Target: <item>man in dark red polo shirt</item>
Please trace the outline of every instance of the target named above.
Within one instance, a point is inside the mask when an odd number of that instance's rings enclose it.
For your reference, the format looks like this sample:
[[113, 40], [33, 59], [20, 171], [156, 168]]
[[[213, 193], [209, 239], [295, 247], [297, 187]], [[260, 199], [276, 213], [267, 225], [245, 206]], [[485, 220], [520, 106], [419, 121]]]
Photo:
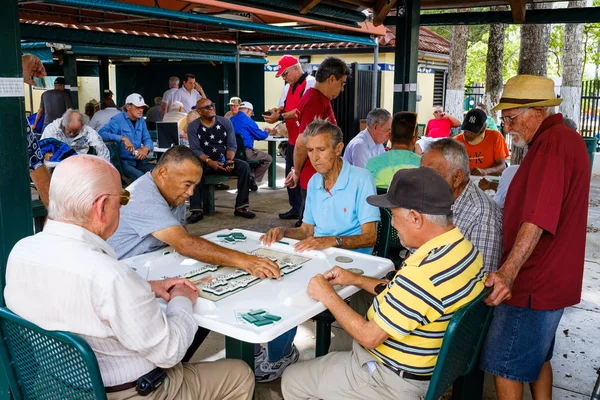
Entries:
[[[296, 141], [299, 134], [296, 122], [296, 109], [301, 99], [308, 90], [314, 86], [316, 82], [314, 77], [303, 71], [300, 64], [296, 58], [290, 55], [284, 55], [278, 62], [278, 71], [275, 77], [281, 77], [286, 83], [283, 90], [278, 107], [270, 110], [270, 114], [263, 114], [264, 120], [269, 123], [275, 123], [278, 121], [285, 121], [286, 126], [288, 133], [288, 148], [286, 154], [286, 167], [285, 171], [286, 177], [290, 172], [294, 164], [294, 154]], [[291, 208], [289, 211], [279, 214], [280, 219], [301, 219], [302, 197], [299, 187], [287, 187], [288, 197]]]
[[[298, 133], [302, 134], [307, 126], [317, 118], [329, 120], [333, 124], [338, 125], [331, 105], [331, 100], [335, 99], [344, 89], [350, 71], [346, 63], [337, 57], [327, 57], [320, 65], [315, 76], [316, 82], [315, 87], [308, 90], [299, 103], [297, 109], [297, 119]], [[287, 177], [285, 185], [293, 188], [299, 184], [302, 191], [303, 205], [309, 180], [316, 172], [309, 159], [303, 137], [300, 135], [297, 139], [294, 151], [294, 168]], [[300, 215], [299, 225], [300, 227], [302, 215]]]
[[493, 292], [485, 302], [497, 306], [482, 352], [481, 368], [494, 375], [498, 399], [522, 399], [523, 383], [529, 382], [534, 399], [552, 399], [552, 369], [550, 364], [556, 331], [564, 309], [580, 302], [583, 275], [590, 174], [590, 162], [583, 139], [573, 130], [564, 126], [562, 114], [555, 114], [555, 108], [562, 100], [556, 98], [553, 80], [529, 75], [519, 75], [507, 81], [500, 103], [493, 111], [501, 110], [505, 131], [511, 134], [516, 146], [527, 147], [528, 151], [509, 188], [505, 203], [503, 228], [504, 244], [500, 270], [488, 276], [486, 286], [493, 286]]

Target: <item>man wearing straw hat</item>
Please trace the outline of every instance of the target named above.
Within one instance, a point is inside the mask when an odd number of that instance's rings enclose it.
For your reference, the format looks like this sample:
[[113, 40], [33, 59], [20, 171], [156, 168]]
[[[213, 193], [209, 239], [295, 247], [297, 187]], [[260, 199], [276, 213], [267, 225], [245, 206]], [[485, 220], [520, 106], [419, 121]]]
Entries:
[[529, 149], [512, 182], [505, 201], [503, 228], [503, 255], [498, 272], [489, 274], [486, 285], [494, 288], [486, 302], [497, 307], [482, 351], [481, 368], [494, 375], [498, 399], [523, 399], [523, 383], [529, 382], [534, 399], [552, 399], [552, 370], [550, 362], [553, 350], [555, 334], [564, 309], [580, 302], [583, 274], [590, 173], [590, 162], [583, 139], [575, 131], [563, 125], [563, 116], [554, 112], [562, 100], [556, 98], [553, 81], [542, 77], [527, 75], [518, 75], [508, 80], [499, 103], [492, 111], [501, 110], [504, 130], [512, 135], [515, 145]]

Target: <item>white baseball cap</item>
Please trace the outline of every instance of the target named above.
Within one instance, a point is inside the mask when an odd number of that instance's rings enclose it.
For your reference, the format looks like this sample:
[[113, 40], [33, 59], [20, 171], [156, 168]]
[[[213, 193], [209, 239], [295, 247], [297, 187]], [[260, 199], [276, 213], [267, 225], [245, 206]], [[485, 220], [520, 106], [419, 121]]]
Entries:
[[149, 107], [145, 102], [143, 97], [139, 94], [135, 93], [131, 93], [126, 99], [125, 104], [132, 104], [137, 107]]
[[246, 108], [252, 110], [253, 110], [253, 106], [252, 103], [245, 101], [241, 103], [239, 107], [242, 108]]

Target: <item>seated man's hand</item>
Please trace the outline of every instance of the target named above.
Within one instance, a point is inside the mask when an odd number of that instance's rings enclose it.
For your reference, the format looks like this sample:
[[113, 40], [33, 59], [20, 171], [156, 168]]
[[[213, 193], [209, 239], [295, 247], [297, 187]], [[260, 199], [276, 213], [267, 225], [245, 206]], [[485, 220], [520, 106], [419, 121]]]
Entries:
[[334, 237], [310, 237], [300, 241], [294, 245], [294, 250], [298, 252], [302, 252], [306, 251], [315, 250], [328, 249], [326, 248], [334, 247], [336, 244]]
[[286, 178], [284, 182], [284, 186], [287, 187], [294, 188], [298, 185], [299, 179], [299, 174], [295, 174], [297, 173], [293, 167], [292, 169]]
[[260, 240], [263, 245], [269, 246], [276, 242], [280, 241], [284, 236], [284, 229], [279, 227], [275, 227], [275, 228], [270, 229], [267, 233], [261, 236], [259, 240]]
[[490, 306], [497, 306], [506, 300], [509, 300], [512, 296], [511, 292], [514, 281], [514, 278], [507, 276], [501, 269], [494, 273], [490, 273], [487, 278], [485, 284], [486, 287], [493, 287], [492, 293], [485, 299], [485, 303]]
[[261, 279], [268, 278], [273, 278], [280, 279], [281, 277], [279, 266], [273, 261], [267, 258], [262, 258], [255, 256], [251, 256], [249, 255], [243, 266], [239, 267], [249, 273]]
[[338, 266], [334, 266], [333, 268], [327, 271], [322, 276], [328, 281], [330, 285], [341, 285], [346, 286], [355, 284], [359, 275], [355, 274], [344, 269]]
[[172, 288], [169, 293], [172, 298], [179, 296], [187, 297], [191, 301], [193, 305], [199, 296], [198, 291], [195, 287], [192, 289], [187, 285], [179, 284]]
[[148, 156], [149, 152], [149, 148], [145, 146], [144, 146], [137, 150], [137, 155], [134, 157], [138, 160], [142, 160], [146, 158]]
[[198, 292], [197, 288], [193, 285], [186, 279], [178, 278], [168, 278], [163, 280], [157, 280], [149, 281], [152, 290], [158, 298], [162, 298], [166, 301], [170, 300], [173, 295], [169, 293], [175, 286], [180, 285], [187, 286], [191, 290]]
[[212, 169], [216, 171], [221, 170], [225, 171], [225, 168], [224, 168], [222, 163], [211, 159], [209, 159], [206, 164]]
[[226, 172], [230, 172], [233, 171], [235, 163], [234, 160], [228, 160], [223, 166], [223, 167]]
[[131, 152], [133, 154], [135, 150], [135, 148], [131, 141], [125, 136], [122, 136], [121, 139], [127, 151]]
[[330, 298], [333, 295], [337, 295], [331, 284], [327, 280], [322, 274], [318, 274], [310, 279], [307, 290], [308, 294], [311, 298], [324, 304], [326, 303], [326, 299]]

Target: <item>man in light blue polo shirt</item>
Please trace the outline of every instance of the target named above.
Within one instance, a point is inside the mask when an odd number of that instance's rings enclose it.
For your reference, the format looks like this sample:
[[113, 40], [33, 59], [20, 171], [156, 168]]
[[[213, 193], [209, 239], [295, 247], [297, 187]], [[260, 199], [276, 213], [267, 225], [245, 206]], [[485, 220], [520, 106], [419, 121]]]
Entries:
[[145, 108], [149, 108], [141, 95], [134, 93], [126, 97], [125, 111], [112, 117], [108, 123], [98, 132], [104, 141], [108, 141], [112, 140], [120, 144], [120, 156], [124, 175], [134, 181], [154, 168], [154, 164], [150, 164], [147, 160], [148, 153], [153, 150], [153, 143], [150, 137], [145, 121], [142, 116]]
[[[260, 240], [267, 246], [286, 237], [301, 240], [293, 246], [299, 252], [337, 247], [370, 254], [375, 244], [377, 236], [377, 223], [380, 219], [380, 210], [366, 202], [367, 197], [376, 193], [375, 185], [372, 176], [367, 170], [353, 166], [341, 158], [343, 146], [341, 129], [328, 121], [318, 119], [307, 126], [303, 134], [309, 159], [317, 172], [308, 182], [303, 224], [298, 228], [279, 227], [269, 230]], [[268, 343], [268, 359], [263, 362], [254, 370], [257, 382], [268, 382], [278, 378], [286, 367], [298, 360], [298, 351], [293, 344], [296, 327]], [[255, 349], [255, 354], [262, 353]]]
[[359, 133], [349, 142], [344, 154], [344, 160], [356, 167], [364, 168], [370, 159], [385, 152], [384, 146], [390, 137], [392, 120], [391, 115], [387, 110], [380, 108], [375, 108], [368, 113], [367, 118], [367, 128]]

